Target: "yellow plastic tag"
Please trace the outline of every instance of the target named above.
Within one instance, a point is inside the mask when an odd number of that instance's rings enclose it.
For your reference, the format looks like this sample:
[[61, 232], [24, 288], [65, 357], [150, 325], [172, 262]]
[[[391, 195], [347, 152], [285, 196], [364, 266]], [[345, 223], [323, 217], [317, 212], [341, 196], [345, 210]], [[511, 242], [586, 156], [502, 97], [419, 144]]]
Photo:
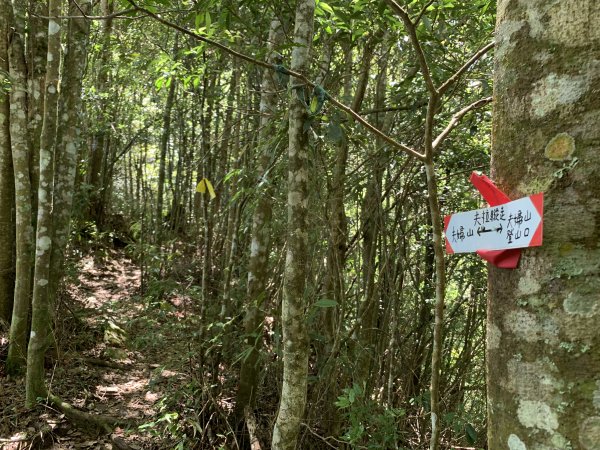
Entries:
[[207, 178], [202, 178], [198, 184], [195, 191], [204, 194], [208, 191], [209, 194], [211, 199], [212, 199], [216, 198], [216, 194], [212, 184]]

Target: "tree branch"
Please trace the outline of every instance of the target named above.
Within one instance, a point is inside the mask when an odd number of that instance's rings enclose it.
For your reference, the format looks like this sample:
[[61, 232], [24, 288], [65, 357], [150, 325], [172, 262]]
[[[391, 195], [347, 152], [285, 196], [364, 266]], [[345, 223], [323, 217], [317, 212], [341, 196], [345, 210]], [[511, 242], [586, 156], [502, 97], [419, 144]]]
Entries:
[[474, 109], [482, 107], [486, 105], [492, 101], [492, 97], [488, 97], [479, 100], [471, 104], [454, 114], [446, 127], [436, 138], [433, 142], [432, 146], [432, 150], [435, 151], [458, 124], [463, 117], [469, 112]]
[[478, 51], [454, 74], [449, 78], [440, 86], [439, 91], [442, 96], [445, 93], [451, 85], [455, 83], [465, 71], [466, 71], [476, 62], [492, 48], [495, 46], [493, 41], [482, 48]]
[[424, 135], [424, 146], [425, 162], [432, 162], [433, 154], [433, 132], [435, 124], [435, 116], [437, 112], [439, 101], [439, 95], [436, 93], [430, 93], [430, 96], [427, 108]]
[[414, 25], [417, 26], [422, 18], [426, 12], [428, 7], [432, 5], [433, 4], [435, 0], [429, 0], [423, 7], [420, 12], [415, 21], [414, 20]]
[[128, 17], [125, 15], [138, 11], [136, 8], [131, 8], [123, 10], [104, 16], [94, 16], [88, 15], [82, 12], [82, 16], [71, 16], [73, 15], [51, 17], [37, 14], [30, 12], [32, 16], [42, 19], [77, 19], [100, 20], [108, 20], [118, 18], [128, 19], [132, 19], [132, 17]]
[[425, 55], [418, 38], [415, 25], [411, 20], [406, 10], [399, 5], [395, 0], [384, 0], [394, 12], [403, 22], [419, 61], [420, 67], [429, 92], [437, 96], [438, 92], [432, 79], [431, 74]]
[[371, 109], [359, 111], [361, 115], [367, 115], [381, 113], [389, 112], [408, 111], [416, 110], [423, 107], [427, 105], [428, 103], [427, 99], [420, 99], [411, 104], [387, 107], [378, 109]]

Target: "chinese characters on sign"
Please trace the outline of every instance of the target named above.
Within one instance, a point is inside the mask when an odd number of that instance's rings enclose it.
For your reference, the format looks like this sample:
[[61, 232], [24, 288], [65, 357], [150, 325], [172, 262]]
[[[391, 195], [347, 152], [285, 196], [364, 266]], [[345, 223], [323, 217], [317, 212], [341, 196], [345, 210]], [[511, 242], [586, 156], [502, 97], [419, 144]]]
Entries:
[[538, 194], [493, 207], [454, 214], [445, 218], [445, 224], [446, 246], [448, 253], [457, 253], [474, 252], [478, 250], [497, 250], [535, 246], [540, 246], [542, 242], [543, 216], [543, 194]]

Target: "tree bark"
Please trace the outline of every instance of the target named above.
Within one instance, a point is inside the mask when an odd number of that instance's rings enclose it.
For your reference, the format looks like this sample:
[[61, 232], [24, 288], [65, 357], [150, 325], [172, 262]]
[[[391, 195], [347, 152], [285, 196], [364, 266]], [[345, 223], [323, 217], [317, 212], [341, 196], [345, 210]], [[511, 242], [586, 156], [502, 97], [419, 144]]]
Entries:
[[[238, 181], [239, 177], [237, 173], [240, 169], [241, 164], [239, 140], [240, 118], [233, 115], [236, 102], [240, 97], [240, 69], [236, 68], [233, 72], [230, 82], [230, 90], [228, 98], [228, 109], [225, 122], [223, 141], [221, 148], [221, 159], [230, 158], [234, 161], [232, 170], [235, 174], [229, 182], [228, 195], [230, 199], [235, 198], [238, 191]], [[232, 313], [235, 306], [231, 300], [232, 273], [236, 243], [235, 237], [239, 215], [239, 201], [229, 203], [223, 244], [224, 248], [223, 257], [223, 292], [220, 316], [221, 320]], [[222, 176], [226, 176], [225, 172], [229, 169], [228, 164], [222, 164]], [[231, 147], [231, 155], [229, 155], [226, 147]]]
[[27, 53], [26, 57], [27, 63], [28, 91], [28, 140], [30, 156], [30, 165], [32, 192], [33, 225], [35, 226], [38, 199], [37, 195], [39, 182], [40, 137], [41, 133], [45, 93], [44, 89], [47, 49], [47, 21], [37, 16], [48, 16], [48, 6], [46, 1], [28, 0], [27, 33]]
[[[26, 402], [29, 407], [33, 406], [38, 398], [46, 394], [44, 378], [44, 356], [52, 341], [51, 328], [51, 316], [49, 296], [50, 264], [52, 252], [53, 222], [52, 204], [54, 192], [54, 154], [56, 142], [59, 75], [61, 52], [61, 25], [58, 20], [50, 19], [48, 23], [48, 47], [46, 69], [44, 112], [40, 145], [40, 161], [36, 242], [35, 267], [33, 283], [32, 316], [31, 332], [28, 346], [26, 386]], [[50, 17], [59, 17], [61, 12], [61, 0], [49, 0], [48, 12]]]
[[15, 292], [9, 340], [9, 350], [6, 365], [7, 373], [12, 374], [21, 373], [25, 367], [29, 312], [31, 301], [31, 277], [33, 265], [33, 241], [32, 208], [27, 118], [27, 70], [25, 56], [25, 35], [24, 12], [16, 3], [13, 7], [7, 6], [9, 24], [14, 24], [9, 37], [9, 71], [12, 82], [10, 94], [10, 132], [15, 184], [16, 226], [16, 261]]
[[598, 173], [600, 162], [598, 120], [600, 116], [600, 27], [600, 4], [594, 0], [516, 2], [498, 1], [494, 83], [495, 93], [492, 162], [492, 176], [501, 189], [514, 199], [540, 192], [545, 193], [543, 246], [524, 250], [519, 267], [513, 271], [490, 267], [487, 327], [488, 429], [488, 449], [509, 449], [573, 448], [589, 450], [600, 448], [600, 334], [598, 330], [600, 277], [598, 269], [599, 248], [600, 188]]
[[[97, 114], [98, 128], [91, 140], [91, 144], [88, 168], [88, 181], [91, 186], [90, 197], [90, 207], [89, 216], [95, 222], [97, 226], [101, 226], [104, 220], [106, 193], [107, 187], [104, 182], [105, 167], [108, 150], [108, 140], [109, 118], [110, 114], [108, 110], [109, 101], [108, 97], [111, 51], [111, 39], [113, 27], [113, 19], [108, 19], [102, 22], [102, 47], [99, 65], [99, 70], [96, 82], [98, 94], [107, 96], [101, 101]], [[114, 4], [106, 0], [100, 0], [101, 14], [106, 15], [112, 13]]]
[[[307, 103], [311, 97], [304, 86], [291, 78], [290, 87], [288, 167], [288, 230], [282, 310], [283, 346], [283, 381], [279, 409], [273, 433], [272, 446], [273, 450], [291, 450], [296, 448], [306, 401], [308, 353], [308, 336], [304, 312], [306, 307], [305, 292], [307, 273], [308, 241], [307, 216], [308, 210], [308, 132], [305, 128], [307, 119]], [[309, 64], [309, 51], [312, 42], [315, 0], [302, 0], [297, 3], [291, 69], [304, 74]]]
[[[9, 323], [11, 319], [14, 294], [15, 260], [15, 220], [14, 216], [15, 204], [14, 190], [15, 192], [13, 165], [12, 160], [9, 123], [10, 109], [9, 95], [4, 90], [4, 86], [11, 81], [3, 74], [0, 79], [2, 87], [0, 94], [0, 322]], [[9, 69], [8, 60], [8, 22], [10, 3], [3, 0], [0, 4], [0, 71], [8, 74]]]
[[[380, 300], [378, 276], [378, 261], [381, 250], [378, 244], [381, 232], [382, 206], [382, 182], [386, 159], [385, 143], [377, 138], [374, 148], [369, 151], [367, 166], [370, 172], [361, 212], [362, 254], [362, 283], [363, 299], [359, 309], [360, 328], [358, 333], [359, 341], [357, 361], [356, 379], [359, 385], [366, 386], [365, 393], [369, 397], [373, 379], [370, 375], [377, 364], [376, 351], [377, 343], [381, 337], [377, 324], [380, 308]], [[375, 109], [382, 109], [386, 101], [387, 78], [387, 61], [384, 57], [379, 62], [379, 68], [378, 79], [375, 92]], [[385, 113], [377, 113], [375, 119], [375, 126], [387, 133], [384, 127]]]
[[[252, 220], [252, 230], [247, 289], [247, 307], [244, 322], [244, 331], [246, 335], [246, 343], [249, 353], [242, 361], [240, 372], [240, 383], [236, 403], [237, 417], [243, 417], [245, 406], [254, 407], [258, 385], [258, 376], [260, 368], [258, 364], [260, 350], [262, 346], [262, 327], [264, 319], [264, 311], [262, 306], [266, 301], [266, 286], [268, 277], [269, 249], [272, 208], [272, 186], [269, 180], [269, 171], [275, 152], [272, 139], [275, 126], [273, 119], [277, 106], [277, 82], [271, 71], [264, 71], [261, 89], [259, 147], [261, 151], [257, 173], [257, 201]], [[277, 61], [275, 50], [282, 44], [284, 37], [282, 25], [278, 19], [274, 19], [270, 24], [269, 41], [270, 54], [268, 60], [274, 65]]]
[[[53, 205], [54, 215], [53, 220], [54, 236], [52, 248], [50, 282], [49, 292], [52, 300], [56, 294], [62, 271], [64, 259], [64, 251], [69, 238], [72, 207], [76, 174], [77, 160], [81, 148], [82, 82], [86, 66], [87, 52], [87, 45], [90, 28], [89, 21], [82, 19], [70, 19], [64, 61], [64, 68], [61, 83], [61, 97], [59, 102], [57, 146], [56, 164], [54, 174], [54, 201]], [[77, 3], [71, 1], [69, 7], [69, 15], [76, 16], [81, 15], [82, 10], [87, 14], [91, 12], [91, 0], [84, 0]]]
[[[163, 124], [160, 148], [159, 171], [159, 175], [157, 191], [156, 218], [156, 225], [158, 230], [162, 229], [163, 209], [163, 198], [165, 181], [166, 163], [167, 154], [171, 135], [171, 114], [175, 100], [176, 86], [176, 78], [174, 75], [170, 80], [163, 116]], [[173, 51], [173, 58], [177, 58], [178, 46], [178, 38], [176, 35]]]

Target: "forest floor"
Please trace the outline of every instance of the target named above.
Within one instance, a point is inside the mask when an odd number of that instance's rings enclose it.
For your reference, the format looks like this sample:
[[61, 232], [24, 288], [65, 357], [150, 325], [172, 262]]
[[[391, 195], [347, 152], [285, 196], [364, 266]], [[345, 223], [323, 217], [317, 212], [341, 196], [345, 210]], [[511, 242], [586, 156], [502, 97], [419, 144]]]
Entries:
[[[136, 449], [187, 448], [175, 440], [178, 414], [197, 394], [192, 381], [196, 376], [190, 339], [180, 338], [193, 335], [194, 316], [190, 311], [191, 299], [171, 294], [158, 302], [141, 293], [141, 270], [121, 252], [111, 249], [102, 249], [92, 253], [81, 255], [68, 284], [63, 288], [56, 306], [55, 331], [58, 351], [46, 361], [51, 377], [49, 384], [52, 393], [82, 411], [96, 415], [107, 415], [128, 421], [129, 425], [124, 425], [107, 434], [85, 424], [77, 426], [62, 413], [44, 403], [31, 410], [24, 408], [24, 380], [5, 377], [0, 363], [0, 449], [7, 450], [38, 448], [63, 449]], [[6, 333], [0, 335], [0, 355], [4, 360], [6, 351]], [[200, 428], [199, 421], [190, 420], [191, 428]]]

